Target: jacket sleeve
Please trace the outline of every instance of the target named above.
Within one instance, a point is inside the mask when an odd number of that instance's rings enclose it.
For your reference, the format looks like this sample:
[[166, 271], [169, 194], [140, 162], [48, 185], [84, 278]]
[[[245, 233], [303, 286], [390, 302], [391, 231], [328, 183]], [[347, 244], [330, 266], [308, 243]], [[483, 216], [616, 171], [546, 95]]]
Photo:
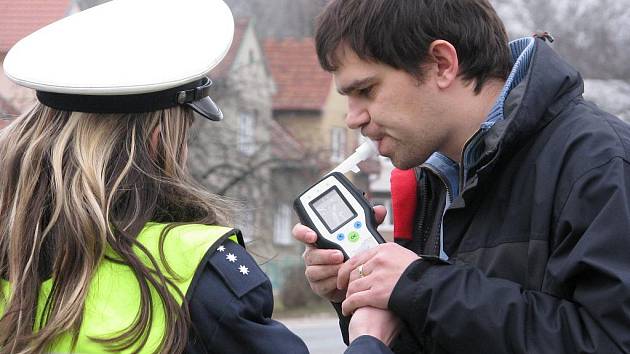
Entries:
[[195, 282], [194, 289], [189, 290], [189, 306], [192, 323], [191, 335], [186, 353], [309, 353], [303, 341], [282, 324], [272, 319], [273, 305], [272, 287], [270, 281], [247, 252], [239, 245], [228, 240], [202, 266]]
[[546, 265], [543, 287], [547, 292], [526, 290], [517, 283], [503, 279], [488, 277], [475, 267], [462, 264], [437, 264], [427, 261], [416, 261], [409, 266], [399, 280], [390, 298], [389, 306], [413, 332], [417, 338], [423, 338], [425, 349], [429, 352], [539, 353], [630, 353], [630, 249], [630, 169], [627, 162], [618, 157], [584, 174], [568, 188], [564, 202], [558, 205], [548, 260], [541, 259]]
[[383, 342], [376, 338], [368, 335], [364, 335], [355, 339], [343, 354], [393, 354], [389, 347], [386, 346]]

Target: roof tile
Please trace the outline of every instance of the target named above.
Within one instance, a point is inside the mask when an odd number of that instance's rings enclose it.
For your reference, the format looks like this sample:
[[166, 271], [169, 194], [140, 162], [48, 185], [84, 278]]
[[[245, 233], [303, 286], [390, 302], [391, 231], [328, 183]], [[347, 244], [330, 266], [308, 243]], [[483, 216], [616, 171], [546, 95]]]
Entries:
[[19, 40], [33, 32], [55, 21], [64, 17], [71, 8], [71, 0], [0, 0], [0, 52], [6, 52]]
[[332, 79], [332, 75], [322, 69], [319, 65], [315, 50], [313, 38], [296, 39], [292, 38], [281, 40], [268, 39], [264, 43], [264, 50], [272, 77], [277, 87], [277, 91], [273, 98], [273, 110], [321, 110], [328, 96]]

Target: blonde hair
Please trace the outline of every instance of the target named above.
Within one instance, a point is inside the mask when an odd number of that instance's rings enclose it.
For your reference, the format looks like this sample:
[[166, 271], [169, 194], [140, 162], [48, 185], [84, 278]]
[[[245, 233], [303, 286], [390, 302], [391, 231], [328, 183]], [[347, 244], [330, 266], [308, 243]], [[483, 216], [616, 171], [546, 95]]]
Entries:
[[[103, 257], [106, 246], [111, 247], [133, 271], [138, 280], [142, 295], [140, 312], [133, 324], [121, 334], [107, 339], [91, 339], [105, 344], [112, 352], [131, 348], [140, 351], [146, 342], [148, 329], [152, 323], [150, 287], [155, 288], [167, 315], [165, 332], [158, 352], [182, 352], [186, 346], [189, 321], [186, 304], [180, 306], [168, 289], [170, 282], [165, 275], [154, 272], [156, 261], [135, 239], [146, 222], [223, 224], [226, 220], [224, 201], [195, 184], [189, 177], [185, 167], [187, 133], [193, 118], [191, 109], [177, 107], [151, 113], [129, 114], [97, 114], [60, 111], [39, 104], [0, 132], [0, 276], [10, 281], [10, 294], [0, 293], [0, 301], [5, 301], [5, 310], [0, 322], [0, 353], [32, 353], [44, 351], [61, 333], [71, 333], [75, 344], [81, 324], [86, 295], [91, 279]], [[39, 290], [42, 281], [52, 277], [55, 281], [35, 334], [33, 330]], [[153, 262], [152, 267], [146, 267], [132, 249], [135, 245]], [[159, 132], [158, 145], [151, 144], [151, 136], [157, 128]], [[160, 257], [165, 261], [161, 248]]]

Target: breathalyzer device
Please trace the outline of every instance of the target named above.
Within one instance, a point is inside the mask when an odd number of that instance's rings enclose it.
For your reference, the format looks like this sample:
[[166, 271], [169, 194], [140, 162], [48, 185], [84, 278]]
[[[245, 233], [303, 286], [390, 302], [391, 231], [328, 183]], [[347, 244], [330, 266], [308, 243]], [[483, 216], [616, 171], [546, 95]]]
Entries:
[[373, 208], [365, 198], [364, 193], [355, 187], [342, 173], [349, 171], [358, 171], [357, 163], [375, 154], [376, 150], [372, 142], [368, 141], [360, 146], [357, 151], [336, 168], [301, 194], [294, 202], [294, 208], [302, 223], [312, 229], [317, 235], [316, 245], [320, 248], [337, 249], [342, 251], [345, 260], [360, 252], [385, 242], [382, 236], [378, 233]]

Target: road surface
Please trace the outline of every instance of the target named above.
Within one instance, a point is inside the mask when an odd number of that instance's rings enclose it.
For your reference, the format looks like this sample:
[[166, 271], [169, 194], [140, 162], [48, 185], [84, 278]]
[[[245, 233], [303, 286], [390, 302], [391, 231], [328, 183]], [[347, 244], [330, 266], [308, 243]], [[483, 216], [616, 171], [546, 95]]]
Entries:
[[294, 318], [286, 319], [277, 319], [300, 337], [306, 344], [309, 349], [311, 354], [339, 354], [343, 353], [346, 347], [341, 338], [337, 317], [325, 317]]

